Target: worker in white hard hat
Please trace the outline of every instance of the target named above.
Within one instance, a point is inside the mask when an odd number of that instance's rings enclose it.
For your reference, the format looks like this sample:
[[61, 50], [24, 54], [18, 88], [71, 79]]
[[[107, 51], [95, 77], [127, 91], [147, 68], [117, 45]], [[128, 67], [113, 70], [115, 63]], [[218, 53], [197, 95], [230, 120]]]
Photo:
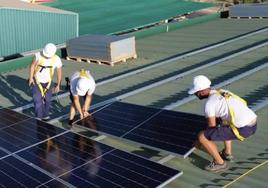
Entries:
[[55, 68], [57, 71], [57, 83], [54, 89], [54, 92], [58, 93], [60, 90], [61, 81], [62, 77], [62, 62], [60, 58], [56, 54], [57, 49], [55, 45], [51, 43], [47, 43], [41, 52], [36, 53], [30, 66], [29, 74], [29, 78], [28, 82], [29, 86], [32, 86], [33, 93], [33, 97], [35, 112], [36, 117], [45, 121], [49, 120], [49, 110], [51, 102], [52, 90], [51, 86]]
[[[250, 109], [248, 107], [245, 100], [236, 95], [230, 91], [221, 89], [217, 90], [211, 88], [211, 82], [205, 75], [200, 75], [193, 78], [193, 87], [187, 92], [190, 94], [195, 94], [200, 100], [207, 99], [204, 107], [204, 111], [208, 126], [206, 130], [202, 131], [198, 134], [198, 140], [196, 144], [197, 148], [204, 150], [212, 156], [213, 160], [205, 169], [212, 172], [218, 172], [227, 169], [227, 165], [226, 161], [233, 161], [232, 150], [232, 140], [238, 140], [242, 141], [246, 138], [254, 134], [257, 128], [257, 115]], [[224, 141], [224, 146], [223, 151], [219, 152], [215, 141]]]
[[[82, 69], [82, 70], [76, 72], [71, 76], [70, 83], [70, 98], [72, 103], [70, 109], [69, 119], [69, 123], [70, 125], [73, 123], [75, 114], [77, 110], [78, 111], [80, 115], [80, 119], [82, 119], [88, 116], [89, 114], [89, 110], [92, 100], [92, 96], [95, 90], [96, 86], [95, 81], [91, 74], [90, 75], [90, 71]], [[80, 100], [81, 96], [84, 100], [84, 101], [83, 105], [80, 104]]]

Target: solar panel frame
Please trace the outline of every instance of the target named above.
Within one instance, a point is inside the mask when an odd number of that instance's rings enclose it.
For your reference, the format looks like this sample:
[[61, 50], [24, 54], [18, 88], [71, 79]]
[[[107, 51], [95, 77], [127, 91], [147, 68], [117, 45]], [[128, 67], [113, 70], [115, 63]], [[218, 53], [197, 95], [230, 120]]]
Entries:
[[[0, 126], [0, 130], [13, 125], [22, 121], [24, 121], [31, 118], [31, 117], [28, 116], [24, 114], [19, 113], [7, 108], [1, 108], [0, 111], [0, 119], [1, 117]], [[10, 115], [12, 119], [6, 117], [6, 116], [10, 117]], [[7, 123], [3, 123], [3, 119], [5, 122]], [[16, 114], [15, 116], [13, 115]]]
[[[76, 133], [70, 132], [54, 139], [62, 139], [66, 142], [57, 142], [59, 145], [60, 143], [64, 146], [66, 143], [65, 150], [60, 147], [59, 151], [72, 161], [66, 160], [63, 162], [68, 162], [75, 166], [68, 169], [69, 164], [65, 163], [64, 167], [66, 171], [63, 171], [59, 174], [54, 174], [57, 178], [69, 183], [74, 186], [78, 186], [86, 185], [87, 182], [93, 182], [98, 180], [94, 179], [90, 179], [83, 168], [88, 169], [84, 166], [89, 166], [93, 163], [93, 166], [97, 166], [99, 170], [98, 174], [103, 174], [97, 178], [102, 178], [101, 181], [98, 181], [102, 186], [110, 185], [111, 187], [111, 182], [114, 181], [114, 186], [119, 185], [125, 187], [146, 187], [147, 183], [151, 183], [149, 187], [162, 187], [162, 184], [165, 185], [174, 179], [182, 175], [181, 171], [170, 168], [149, 160], [137, 155], [123, 151], [117, 149], [100, 143], [92, 140]], [[70, 146], [67, 144], [70, 142], [78, 142], [80, 139], [73, 138], [77, 136], [84, 138], [96, 143], [102, 147], [106, 148], [106, 151], [87, 161], [85, 159], [80, 165], [72, 163], [75, 161], [80, 161], [80, 156], [85, 157], [85, 155], [80, 155], [76, 145]], [[36, 149], [40, 151], [41, 146], [35, 146], [23, 151], [15, 154], [22, 158], [23, 158], [32, 164], [39, 165], [39, 167], [44, 168], [36, 160], [40, 158], [36, 154]], [[45, 186], [57, 186], [58, 180], [51, 179], [43, 184]], [[72, 149], [76, 149], [74, 152], [77, 158], [70, 158], [66, 155], [74, 155], [70, 152]], [[124, 158], [120, 158], [116, 159], [122, 164], [115, 163], [117, 162], [113, 158], [118, 156], [127, 156]], [[78, 182], [72, 182], [73, 179], [79, 179], [79, 184], [73, 184]], [[143, 163], [150, 163], [146, 167], [141, 165]], [[129, 166], [130, 164], [135, 165], [132, 167], [126, 167], [127, 163]], [[98, 159], [101, 159], [101, 162], [94, 164]], [[54, 166], [58, 161], [53, 160]], [[99, 166], [99, 164], [105, 164], [104, 167]], [[134, 177], [139, 179], [139, 181], [132, 179]], [[141, 184], [142, 179], [146, 185]], [[111, 168], [107, 169], [106, 170], [105, 165], [109, 167]], [[123, 160], [127, 161], [122, 165]], [[149, 175], [143, 175], [149, 172]], [[160, 178], [164, 181], [159, 181]], [[50, 170], [48, 172], [53, 174]], [[71, 177], [69, 179], [64, 177]], [[88, 153], [89, 149], [85, 152]], [[158, 176], [155, 175], [158, 173]], [[78, 173], [79, 175], [75, 174]]]
[[[35, 187], [41, 184], [42, 182], [47, 181], [53, 178], [48, 174], [43, 172], [21, 160], [15, 156], [10, 156], [2, 160], [0, 160], [1, 169], [0, 171], [0, 175], [1, 179], [0, 186], [9, 187]], [[61, 180], [60, 181], [56, 180], [61, 186], [66, 185], [64, 186], [68, 185], [68, 183]], [[16, 179], [15, 177], [14, 179], [15, 175], [16, 173]], [[1, 170], [4, 169], [5, 171]]]
[[[88, 174], [84, 180], [79, 174], [75, 176], [81, 179], [74, 186], [67, 178], [65, 181], [64, 176], [69, 173], [72, 174], [75, 172], [79, 173], [85, 164], [90, 164], [98, 160], [99, 156], [95, 156], [91, 160], [86, 161], [87, 158], [79, 157], [83, 155], [77, 155], [81, 150], [76, 148], [80, 139], [75, 139], [76, 137], [83, 138], [92, 142], [96, 142], [82, 135], [73, 132], [69, 130], [65, 130], [35, 119], [18, 113], [21, 117], [27, 117], [27, 119], [15, 122], [12, 123], [0, 130], [0, 136], [4, 130], [13, 131], [18, 131], [18, 126], [23, 126], [22, 133], [33, 130], [28, 123], [32, 123], [32, 126], [37, 126], [36, 122], [41, 123], [41, 141], [32, 142], [20, 148], [8, 148], [0, 141], [0, 164], [9, 169], [5, 173], [0, 170], [0, 176], [9, 180], [4, 182], [0, 181], [0, 186], [6, 186], [6, 185], [14, 187], [19, 186], [27, 186], [32, 185], [39, 187], [43, 187], [52, 185], [72, 187], [76, 186], [81, 182], [85, 182], [79, 186], [89, 186], [90, 180]], [[103, 168], [102, 171], [110, 178], [111, 176], [117, 179], [108, 179], [107, 185], [111, 186], [111, 181], [118, 181], [113, 185], [129, 187], [129, 185], [137, 187], [162, 187], [174, 179], [182, 175], [183, 171], [176, 170], [162, 165], [132, 153], [125, 152], [98, 142], [102, 148], [106, 148], [104, 153], [101, 158], [107, 157], [105, 165], [116, 172]], [[71, 160], [76, 162], [72, 164], [74, 168], [68, 169], [68, 165], [65, 164], [63, 168], [67, 170], [66, 172], [59, 174], [54, 174], [47, 169], [41, 165], [40, 161], [42, 161], [41, 157], [36, 155], [40, 151], [47, 152], [48, 148], [55, 139], [56, 143], [64, 145], [64, 149], [58, 149], [66, 156], [69, 148], [74, 153], [68, 153], [72, 156]], [[57, 140], [62, 138], [69, 139], [74, 146], [71, 148], [68, 141], [64, 140], [60, 142], [56, 142]], [[41, 179], [46, 179], [46, 181], [37, 180], [40, 184], [36, 185], [36, 175], [40, 175]], [[85, 159], [80, 166], [77, 163], [77, 158], [81, 159]], [[56, 133], [47, 128], [47, 125], [57, 129]], [[53, 146], [54, 148], [50, 150], [53, 151], [52, 155], [55, 160], [55, 151], [57, 147]], [[18, 141], [13, 139], [9, 139], [11, 144]], [[33, 161], [34, 158], [39, 158], [40, 162]], [[130, 178], [123, 173], [131, 173]], [[11, 174], [16, 176], [16, 178], [11, 178]], [[16, 168], [20, 166], [24, 171]], [[33, 134], [38, 134], [38, 131], [34, 131]], [[54, 164], [58, 161], [52, 160]], [[48, 147], [43, 147], [46, 143]], [[120, 156], [125, 156], [125, 158], [120, 158]], [[103, 179], [99, 183], [104, 183]], [[125, 163], [121, 166], [124, 159]], [[101, 175], [100, 178], [106, 178]], [[29, 175], [34, 172], [33, 176]], [[28, 126], [24, 126], [26, 122]], [[136, 164], [132, 162], [136, 160]], [[139, 167], [141, 171], [138, 173]], [[18, 112], [11, 112], [16, 114]], [[149, 173], [147, 176], [143, 175]], [[29, 181], [33, 184], [27, 183]], [[115, 160], [118, 163], [114, 163]]]
[[[172, 155], [181, 156], [184, 158], [188, 157], [194, 150], [194, 141], [192, 141], [192, 147], [188, 147], [186, 150], [181, 149], [181, 152], [177, 152], [171, 148], [172, 144], [169, 145], [170, 149], [163, 147], [156, 146], [155, 142], [162, 142], [158, 139], [152, 140], [148, 134], [148, 138], [151, 139], [151, 143], [147, 144], [142, 142], [138, 139], [134, 140], [130, 135], [141, 127], [145, 126], [156, 118], [164, 113], [168, 113], [170, 117], [176, 115], [177, 121], [179, 119], [186, 121], [190, 121], [195, 122], [199, 125], [195, 127], [197, 130], [195, 133], [197, 137], [197, 133], [204, 129], [206, 125], [206, 122], [201, 120], [205, 120], [203, 116], [192, 114], [180, 112], [175, 112], [162, 109], [159, 109], [130, 104], [124, 103], [116, 102], [112, 104], [95, 113], [93, 113], [96, 119], [96, 121], [103, 120], [103, 119], [107, 120], [107, 115], [103, 118], [98, 119], [98, 115], [105, 114], [111, 115], [116, 108], [115, 105], [127, 106], [128, 108], [132, 107], [138, 108], [142, 111], [145, 109], [154, 111], [148, 118], [144, 118], [141, 122], [132, 128], [132, 129], [118, 135], [119, 130], [112, 130], [115, 128], [115, 124], [106, 126], [113, 131], [109, 132], [104, 130], [106, 127], [102, 125], [99, 126], [101, 128], [98, 128], [98, 123], [97, 121], [96, 129], [86, 125], [87, 117], [83, 120], [76, 122], [75, 125], [76, 126], [83, 128], [90, 131], [105, 135], [111, 136], [115, 138], [119, 138], [124, 140], [138, 144], [145, 147], [160, 151], [165, 152], [171, 153]], [[122, 114], [122, 111], [120, 112], [121, 114], [120, 118], [124, 118], [124, 114], [127, 111], [125, 107]], [[116, 127], [122, 127], [121, 124]], [[190, 116], [193, 120], [189, 120]], [[84, 125], [81, 124], [84, 120]], [[117, 134], [110, 134], [115, 132]], [[109, 109], [113, 109], [110, 112]], [[177, 117], [179, 114], [181, 117]]]
[[[4, 151], [10, 153], [4, 156], [0, 156], [0, 160], [9, 156], [13, 153], [16, 153], [45, 141], [49, 138], [43, 133], [49, 129], [50, 129], [50, 132], [45, 132], [50, 134], [50, 136], [58, 136], [66, 132], [70, 132], [70, 130], [65, 130], [54, 126], [50, 124], [31, 117], [27, 115], [17, 112], [7, 108], [0, 109], [0, 113], [7, 115], [6, 113], [11, 114], [11, 118], [15, 118], [16, 121], [8, 121], [11, 122], [7, 126], [3, 126], [0, 130], [0, 149]], [[4, 117], [0, 115], [0, 122]], [[30, 128], [31, 125], [34, 128]], [[23, 125], [27, 124], [27, 126]]]
[[[17, 123], [12, 126], [4, 128], [5, 129], [0, 130], [0, 143], [1, 147], [2, 147], [13, 153], [15, 153], [24, 149], [45, 141], [49, 138], [43, 133], [42, 132], [46, 130], [51, 130], [47, 127], [53, 128], [56, 132], [52, 131], [50, 136], [59, 136], [59, 135], [69, 131], [70, 130], [65, 131], [67, 130], [60, 129], [54, 126], [44, 122], [39, 121], [35, 119], [29, 119], [23, 123], [27, 122], [27, 126], [24, 126], [24, 124]], [[31, 124], [32, 121], [41, 123], [41, 125]], [[29, 126], [33, 126], [34, 128], [35, 129], [30, 128], [28, 130]], [[26, 133], [33, 133], [33, 135], [30, 135]]]

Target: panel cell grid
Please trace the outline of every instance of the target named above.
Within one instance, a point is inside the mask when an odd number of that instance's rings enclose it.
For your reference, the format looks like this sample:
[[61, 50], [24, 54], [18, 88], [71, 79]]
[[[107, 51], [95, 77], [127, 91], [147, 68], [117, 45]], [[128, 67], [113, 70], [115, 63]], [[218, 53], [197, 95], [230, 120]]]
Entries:
[[171, 111], [147, 107], [131, 104], [116, 102], [94, 113], [90, 116], [76, 123], [76, 125], [92, 130], [96, 132], [110, 135], [133, 141], [152, 148], [166, 151], [187, 157], [193, 149], [194, 143], [197, 139], [197, 134], [206, 127], [205, 117], [188, 113]]

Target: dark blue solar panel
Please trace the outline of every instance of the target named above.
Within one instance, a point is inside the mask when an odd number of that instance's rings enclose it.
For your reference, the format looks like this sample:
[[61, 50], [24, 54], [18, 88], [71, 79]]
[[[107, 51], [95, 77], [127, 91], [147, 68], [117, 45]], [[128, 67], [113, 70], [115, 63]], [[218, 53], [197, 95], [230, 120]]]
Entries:
[[14, 111], [10, 109], [5, 108], [1, 108], [3, 109], [0, 109], [0, 129], [7, 127], [14, 124], [25, 120], [30, 118], [30, 117], [20, 113]]
[[[98, 143], [83, 136], [56, 127], [52, 125], [18, 113], [8, 109], [3, 109], [0, 113], [6, 117], [1, 117], [2, 123], [0, 130], [0, 187], [97, 187], [157, 187], [165, 184], [173, 179], [181, 175], [180, 171], [172, 169], [129, 153], [124, 152], [103, 144]], [[121, 116], [128, 118], [131, 129], [137, 123], [141, 123], [143, 119], [150, 117], [153, 112], [142, 112], [137, 108], [128, 108], [126, 114]], [[93, 118], [87, 118], [91, 120], [86, 125], [95, 129], [97, 125]], [[112, 116], [117, 113], [113, 111]], [[4, 114], [7, 112], [10, 116]]]
[[[17, 155], [36, 165], [66, 182], [77, 187], [156, 187], [164, 183], [169, 181], [172, 177], [181, 175], [180, 171], [172, 169], [132, 154], [121, 151], [103, 144], [98, 143], [83, 136], [78, 135], [74, 133], [68, 133], [39, 144], [21, 152], [17, 153]], [[47, 181], [43, 186], [58, 187], [60, 183], [57, 179]]]
[[[77, 125], [88, 128], [95, 131], [119, 137], [140, 143], [149, 147], [156, 148], [185, 156], [189, 154], [188, 152], [193, 148], [193, 145], [197, 138], [197, 134], [206, 127], [205, 117], [188, 113], [163, 110], [141, 106], [117, 102], [97, 112], [93, 113], [93, 115], [78, 122]], [[95, 124], [95, 126], [91, 126]]]
[[[94, 113], [94, 117], [97, 122], [96, 124], [96, 128], [98, 131], [107, 132], [110, 134], [117, 136], [120, 136], [126, 132], [130, 131], [131, 130], [154, 114], [159, 110], [151, 108], [150, 110], [146, 109], [142, 109], [135, 105], [119, 103], [114, 103], [101, 110], [96, 113]], [[84, 125], [82, 126], [87, 126], [90, 128], [89, 124], [92, 119], [88, 121], [79, 122]]]
[[[0, 167], [1, 165], [0, 172], [0, 187], [8, 187], [12, 188], [19, 187], [35, 187], [52, 179], [51, 178], [51, 177], [44, 173], [43, 173], [22, 161], [12, 156], [7, 157], [7, 158], [0, 160]], [[57, 182], [59, 186], [60, 187], [64, 187], [63, 183]]]
[[[12, 153], [24, 148], [32, 145], [47, 139], [50, 137], [54, 136], [61, 133], [65, 131], [65, 130], [56, 127], [47, 123], [37, 120], [33, 118], [30, 118], [14, 111], [6, 109], [6, 110], [2, 110], [2, 112], [7, 110], [9, 114], [11, 114], [11, 116], [9, 116], [1, 117], [0, 122], [5, 123], [6, 123], [4, 127], [0, 129], [0, 147], [3, 148]], [[24, 117], [25, 119], [20, 119]], [[8, 122], [12, 122], [13, 123], [8, 123]], [[16, 119], [16, 123], [14, 123], [15, 121]]]
[[0, 150], [0, 158], [7, 155], [7, 153], [3, 151]]

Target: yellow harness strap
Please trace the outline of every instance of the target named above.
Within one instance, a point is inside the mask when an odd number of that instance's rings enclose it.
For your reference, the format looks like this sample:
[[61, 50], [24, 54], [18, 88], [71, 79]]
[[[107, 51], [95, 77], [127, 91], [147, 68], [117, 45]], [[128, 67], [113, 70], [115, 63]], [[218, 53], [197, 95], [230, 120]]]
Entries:
[[244, 141], [245, 138], [241, 135], [240, 134], [235, 125], [235, 113], [233, 107], [231, 107], [228, 103], [228, 102], [230, 98], [231, 97], [235, 98], [235, 99], [240, 101], [246, 106], [247, 106], [247, 102], [243, 99], [240, 97], [229, 91], [224, 90], [220, 89], [219, 91], [218, 89], [218, 93], [226, 99], [227, 103], [230, 113], [231, 119], [230, 126], [233, 132], [237, 138], [238, 139], [241, 141]]
[[84, 69], [82, 69], [81, 68], [80, 73], [79, 77], [83, 78], [82, 77], [90, 79], [90, 78], [87, 73]]
[[[51, 58], [50, 65], [46, 67], [44, 67], [44, 62], [45, 58], [41, 56], [39, 60], [39, 64], [36, 67], [34, 73], [34, 75], [36, 83], [37, 84], [40, 91], [42, 97], [44, 98], [46, 93], [48, 90], [50, 88], [53, 76], [53, 65], [55, 64], [56, 60], [56, 56], [54, 56]], [[45, 87], [47, 88], [43, 88], [43, 87], [36, 77], [36, 73], [40, 71], [42, 71], [43, 68], [50, 68], [50, 79], [47, 86]]]

